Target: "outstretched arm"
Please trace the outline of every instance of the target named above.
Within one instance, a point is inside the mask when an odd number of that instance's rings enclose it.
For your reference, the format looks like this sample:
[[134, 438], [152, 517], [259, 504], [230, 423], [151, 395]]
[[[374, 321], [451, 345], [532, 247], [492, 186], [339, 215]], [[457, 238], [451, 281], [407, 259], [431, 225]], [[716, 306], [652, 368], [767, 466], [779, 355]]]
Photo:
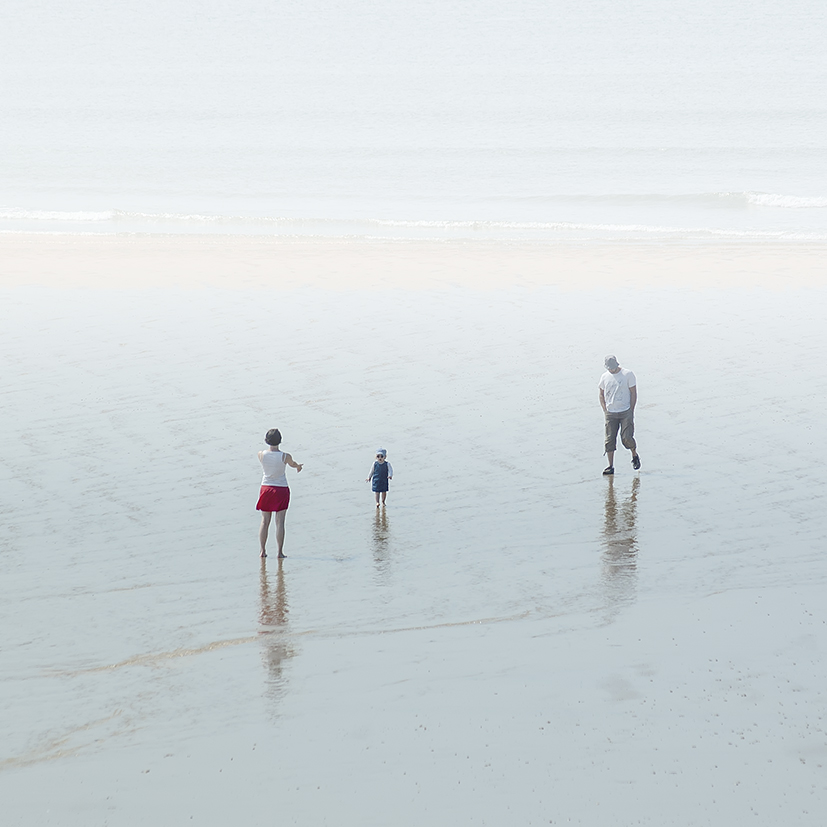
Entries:
[[294, 461], [292, 457], [289, 453], [284, 453], [285, 463], [291, 467], [296, 468], [297, 472], [301, 472], [303, 464], [299, 464]]

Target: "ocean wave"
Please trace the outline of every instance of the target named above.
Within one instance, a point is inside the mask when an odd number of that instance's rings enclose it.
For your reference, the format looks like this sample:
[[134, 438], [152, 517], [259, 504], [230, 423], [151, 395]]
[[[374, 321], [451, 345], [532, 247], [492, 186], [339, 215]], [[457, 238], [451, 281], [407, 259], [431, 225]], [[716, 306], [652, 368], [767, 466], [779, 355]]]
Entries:
[[[574, 234], [601, 239], [703, 239], [827, 241], [827, 227], [730, 227], [707, 223], [700, 212], [698, 226], [687, 223], [664, 224], [635, 222], [493, 220], [456, 219], [342, 218], [306, 218], [258, 215], [127, 211], [114, 209], [95, 211], [40, 210], [0, 207], [0, 232], [14, 231], [122, 233], [185, 233], [268, 235], [284, 238], [392, 239], [401, 237], [416, 240], [570, 240]], [[740, 199], [742, 205], [794, 207], [827, 207], [827, 199], [784, 196], [761, 193], [717, 193], [716, 198]]]
[[0, 207], [0, 220], [35, 221], [97, 222], [102, 221], [110, 221], [114, 219], [118, 211], [114, 210], [98, 211], [71, 211], [49, 210], [35, 210]]
[[[365, 227], [455, 230], [484, 230], [488, 229], [530, 231], [578, 229], [648, 232], [706, 232], [703, 228], [668, 227], [633, 223], [585, 223], [581, 222], [460, 219], [431, 219], [298, 217], [281, 215], [229, 214], [196, 212], [138, 211], [116, 209], [96, 210], [72, 210], [34, 209], [0, 206], [0, 222], [30, 222], [35, 225], [41, 222], [76, 224], [166, 224], [205, 227], [223, 225], [259, 226], [289, 230], [293, 228], [347, 226], [357, 230]], [[574, 205], [586, 203], [592, 206], [657, 206], [666, 204], [704, 209], [717, 205], [737, 208], [762, 207], [799, 210], [827, 208], [827, 196], [799, 196], [749, 191], [745, 192], [714, 192], [690, 194], [621, 194], [550, 196], [545, 201], [556, 206], [555, 211], [568, 202]]]
[[753, 205], [760, 206], [793, 209], [802, 209], [827, 208], [827, 197], [806, 197], [768, 193], [754, 192], [747, 192], [745, 195], [748, 203]]

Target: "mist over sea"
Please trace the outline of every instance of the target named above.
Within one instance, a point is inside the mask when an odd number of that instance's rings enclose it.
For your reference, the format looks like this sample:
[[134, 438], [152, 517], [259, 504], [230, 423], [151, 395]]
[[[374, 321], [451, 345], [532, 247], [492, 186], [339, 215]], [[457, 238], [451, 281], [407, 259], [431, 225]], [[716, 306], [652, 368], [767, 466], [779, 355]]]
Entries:
[[827, 11], [815, 0], [760, 2], [479, 2], [218, 2], [67, 3], [13, 1], [5, 4], [1, 32], [0, 231], [231, 233], [370, 238], [827, 240]]

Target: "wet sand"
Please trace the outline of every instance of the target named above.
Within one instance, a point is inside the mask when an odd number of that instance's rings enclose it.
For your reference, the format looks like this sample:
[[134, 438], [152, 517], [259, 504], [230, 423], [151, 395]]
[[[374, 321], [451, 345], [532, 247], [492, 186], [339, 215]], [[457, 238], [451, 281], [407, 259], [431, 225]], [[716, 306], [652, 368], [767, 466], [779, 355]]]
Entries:
[[[706, 246], [282, 243], [267, 240], [8, 236], [0, 238], [4, 449], [0, 461], [0, 616], [5, 637], [0, 652], [0, 792], [6, 824], [260, 824], [820, 824], [827, 799], [827, 587], [822, 381], [827, 293], [823, 248], [799, 246]], [[638, 373], [640, 474], [619, 454], [615, 479], [604, 479], [597, 383], [607, 351]], [[292, 475], [285, 562], [257, 557], [258, 451], [264, 431], [277, 425], [304, 472]], [[364, 477], [379, 446], [387, 448], [395, 471], [387, 508], [378, 513]]]

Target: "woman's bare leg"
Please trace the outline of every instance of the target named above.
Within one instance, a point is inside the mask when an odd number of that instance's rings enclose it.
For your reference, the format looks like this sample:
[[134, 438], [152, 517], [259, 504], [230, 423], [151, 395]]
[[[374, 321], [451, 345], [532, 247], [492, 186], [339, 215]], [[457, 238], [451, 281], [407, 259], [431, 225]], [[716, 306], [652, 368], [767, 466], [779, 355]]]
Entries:
[[385, 504], [386, 499], [387, 495], [387, 492], [382, 492], [381, 499], [383, 507]]
[[260, 545], [260, 557], [266, 557], [266, 544], [268, 536], [269, 527], [272, 515], [272, 512], [261, 511], [262, 519], [259, 533]]
[[275, 512], [276, 522], [276, 538], [278, 549], [278, 558], [284, 558], [283, 548], [285, 536], [285, 524], [286, 510]]
[[378, 509], [380, 506], [380, 492], [375, 492], [376, 506]]

